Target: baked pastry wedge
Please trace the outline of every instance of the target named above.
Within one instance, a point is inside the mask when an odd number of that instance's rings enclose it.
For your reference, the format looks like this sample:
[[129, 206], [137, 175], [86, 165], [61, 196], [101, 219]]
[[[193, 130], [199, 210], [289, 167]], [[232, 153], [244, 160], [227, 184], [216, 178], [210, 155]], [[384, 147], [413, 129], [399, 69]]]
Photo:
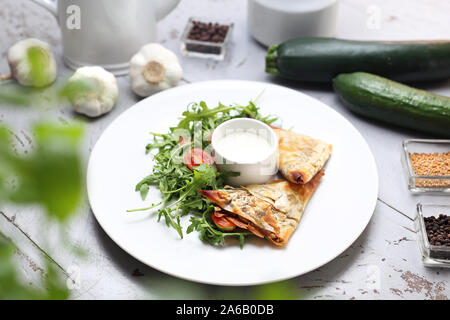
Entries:
[[322, 169], [330, 156], [332, 149], [332, 145], [317, 139], [312, 138], [308, 136], [279, 128], [272, 127], [279, 139], [279, 170], [285, 178], [291, 182], [299, 184], [306, 184]]
[[308, 202], [317, 188], [324, 172], [320, 171], [307, 184], [295, 184], [285, 180], [275, 180], [268, 184], [256, 185], [250, 185], [246, 187], [236, 188], [229, 188], [217, 190], [201, 190], [201, 194], [220, 208], [213, 213], [225, 218], [239, 227], [248, 230], [256, 235], [267, 239], [278, 246], [282, 246], [286, 244], [297, 227]]

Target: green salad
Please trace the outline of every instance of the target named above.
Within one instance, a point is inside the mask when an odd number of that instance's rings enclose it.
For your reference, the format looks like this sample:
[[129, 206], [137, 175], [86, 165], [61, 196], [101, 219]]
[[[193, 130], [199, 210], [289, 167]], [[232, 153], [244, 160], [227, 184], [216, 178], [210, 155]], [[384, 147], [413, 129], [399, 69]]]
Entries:
[[208, 108], [205, 102], [189, 104], [176, 127], [171, 127], [166, 134], [152, 133], [153, 141], [146, 146], [146, 153], [153, 155], [154, 166], [151, 173], [140, 181], [136, 186], [136, 191], [140, 193], [143, 200], [147, 197], [150, 186], [156, 186], [160, 191], [164, 200], [149, 207], [131, 210], [128, 212], [145, 211], [153, 209], [158, 209], [158, 222], [163, 217], [168, 227], [173, 227], [178, 233], [183, 239], [183, 229], [180, 222], [180, 216], [190, 215], [190, 224], [185, 233], [197, 231], [201, 240], [212, 245], [223, 245], [226, 237], [238, 238], [242, 249], [245, 237], [252, 233], [227, 225], [222, 225], [220, 221], [213, 221], [211, 215], [214, 209], [212, 203], [200, 194], [199, 190], [213, 190], [225, 187], [224, 180], [226, 173], [219, 171], [211, 155], [211, 136], [214, 129], [222, 123], [230, 119], [250, 117], [269, 124], [274, 122], [278, 119], [273, 116], [262, 116], [254, 102], [250, 101], [247, 106], [235, 105], [226, 106], [220, 103], [216, 108]]

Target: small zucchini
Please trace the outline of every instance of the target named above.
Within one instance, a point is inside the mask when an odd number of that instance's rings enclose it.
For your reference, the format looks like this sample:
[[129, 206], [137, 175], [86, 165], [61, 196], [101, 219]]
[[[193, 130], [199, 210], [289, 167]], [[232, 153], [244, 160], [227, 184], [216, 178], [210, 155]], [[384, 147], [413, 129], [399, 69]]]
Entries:
[[410, 87], [376, 75], [360, 72], [355, 73], [338, 75], [333, 81], [334, 90], [347, 108], [358, 114], [396, 125], [421, 131], [427, 132], [444, 137], [450, 137], [450, 98]]
[[450, 41], [385, 42], [375, 42], [353, 41], [328, 38], [300, 38], [287, 41], [278, 45], [271, 46], [266, 57], [266, 72], [286, 78], [299, 81], [316, 82], [331, 82], [335, 76], [342, 73], [363, 72], [373, 73], [397, 81], [403, 82], [437, 80], [450, 78]]

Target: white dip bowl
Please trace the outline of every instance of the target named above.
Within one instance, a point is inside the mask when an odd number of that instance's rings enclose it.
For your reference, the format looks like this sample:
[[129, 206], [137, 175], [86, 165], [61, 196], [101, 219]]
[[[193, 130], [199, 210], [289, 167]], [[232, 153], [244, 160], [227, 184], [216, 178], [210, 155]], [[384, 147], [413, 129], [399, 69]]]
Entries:
[[227, 121], [218, 126], [214, 131], [211, 142], [214, 150], [214, 155], [215, 161], [221, 171], [226, 172], [235, 172], [240, 174], [237, 176], [226, 176], [226, 183], [235, 186], [245, 186], [251, 184], [262, 184], [271, 180], [278, 170], [278, 138], [274, 131], [266, 124], [255, 119], [239, 118]]

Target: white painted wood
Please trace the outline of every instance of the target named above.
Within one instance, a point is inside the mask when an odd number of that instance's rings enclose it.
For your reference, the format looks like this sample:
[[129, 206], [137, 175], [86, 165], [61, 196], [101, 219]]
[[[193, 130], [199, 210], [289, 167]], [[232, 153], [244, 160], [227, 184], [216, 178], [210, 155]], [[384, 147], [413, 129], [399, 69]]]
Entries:
[[[413, 218], [415, 211], [415, 204], [420, 201], [449, 202], [449, 197], [413, 196], [408, 193], [400, 162], [400, 147], [403, 139], [414, 137], [427, 137], [423, 134], [395, 128], [359, 118], [342, 107], [329, 86], [292, 83], [272, 78], [264, 73], [265, 49], [250, 37], [246, 23], [246, 1], [238, 0], [184, 0], [172, 13], [159, 23], [159, 41], [179, 55], [184, 71], [184, 77], [188, 82], [216, 79], [246, 79], [278, 83], [299, 90], [320, 100], [337, 110], [353, 123], [367, 140], [375, 156], [380, 176], [380, 201], [368, 227], [353, 246], [332, 262], [315, 271], [290, 281], [297, 289], [298, 298], [315, 299], [444, 299], [450, 296], [449, 270], [425, 268], [421, 265], [412, 222], [398, 211]], [[201, 285], [173, 278], [145, 266], [133, 259], [114, 244], [99, 227], [86, 203], [64, 233], [89, 253], [83, 260], [61, 243], [61, 236], [50, 226], [42, 230], [45, 220], [37, 208], [3, 208], [8, 217], [15, 216], [15, 222], [20, 230], [0, 216], [0, 231], [13, 239], [26, 255], [37, 261], [41, 253], [22, 232], [26, 233], [40, 247], [47, 252], [65, 270], [79, 271], [81, 287], [73, 291], [74, 299], [91, 299], [112, 298], [116, 299], [207, 298], [245, 298], [254, 293], [255, 288], [229, 288]], [[450, 39], [450, 2], [443, 0], [341, 0], [337, 32], [338, 38], [385, 40]], [[62, 65], [59, 33], [56, 22], [51, 15], [28, 0], [0, 0], [0, 74], [7, 71], [5, 52], [12, 43], [25, 37], [34, 36], [48, 41], [54, 46], [60, 68], [60, 81], [72, 72]], [[182, 57], [179, 48], [179, 38], [189, 16], [204, 17], [208, 19], [227, 19], [236, 23], [229, 54], [223, 62]], [[39, 109], [30, 110], [0, 106], [0, 121], [11, 125], [17, 137], [18, 149], [33, 147], [28, 142], [30, 123], [42, 117], [54, 119], [63, 122], [76, 117], [67, 105], [51, 107], [43, 100]], [[87, 121], [87, 133], [84, 150], [86, 162], [91, 148], [107, 125], [139, 99], [131, 92], [128, 76], [119, 79], [120, 95], [118, 107], [105, 117]], [[450, 81], [421, 85], [424, 89], [450, 96]], [[25, 281], [32, 281], [34, 272], [30, 270], [27, 258], [22, 260]], [[137, 268], [144, 276], [132, 276]], [[374, 12], [378, 12], [380, 19], [373, 20]]]

